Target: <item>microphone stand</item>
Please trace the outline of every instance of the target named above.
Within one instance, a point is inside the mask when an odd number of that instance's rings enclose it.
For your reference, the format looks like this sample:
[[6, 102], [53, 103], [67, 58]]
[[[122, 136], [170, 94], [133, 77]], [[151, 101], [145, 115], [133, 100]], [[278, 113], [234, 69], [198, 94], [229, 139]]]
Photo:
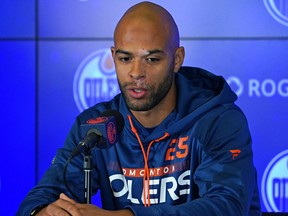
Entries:
[[91, 151], [87, 151], [89, 152], [85, 153], [84, 160], [83, 168], [84, 170], [84, 202], [87, 204], [91, 204], [91, 190], [92, 192], [91, 185], [91, 174], [92, 170], [91, 165]]

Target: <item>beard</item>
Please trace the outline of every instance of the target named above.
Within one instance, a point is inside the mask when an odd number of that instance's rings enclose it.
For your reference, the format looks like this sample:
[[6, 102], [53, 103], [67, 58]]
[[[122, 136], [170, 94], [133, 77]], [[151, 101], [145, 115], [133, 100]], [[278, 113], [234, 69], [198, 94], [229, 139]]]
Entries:
[[136, 83], [131, 82], [122, 84], [121, 85], [118, 79], [118, 81], [121, 92], [124, 98], [129, 109], [135, 111], [146, 111], [150, 110], [160, 103], [170, 90], [174, 80], [174, 74], [173, 70], [170, 70], [170, 71], [156, 87], [149, 84], [144, 84], [140, 87], [143, 87], [147, 89], [150, 93], [149, 98], [143, 99], [140, 100], [142, 101], [135, 101], [135, 99], [131, 99], [126, 91], [125, 92], [126, 87], [131, 86], [136, 86]]

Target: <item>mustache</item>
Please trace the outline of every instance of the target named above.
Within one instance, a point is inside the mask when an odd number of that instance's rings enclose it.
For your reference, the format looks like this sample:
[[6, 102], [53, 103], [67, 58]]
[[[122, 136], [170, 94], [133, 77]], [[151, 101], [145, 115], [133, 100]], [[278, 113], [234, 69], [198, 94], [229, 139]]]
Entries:
[[138, 88], [143, 88], [148, 90], [153, 88], [152, 87], [150, 84], [144, 83], [131, 82], [127, 82], [123, 84], [122, 87], [127, 88], [127, 87]]

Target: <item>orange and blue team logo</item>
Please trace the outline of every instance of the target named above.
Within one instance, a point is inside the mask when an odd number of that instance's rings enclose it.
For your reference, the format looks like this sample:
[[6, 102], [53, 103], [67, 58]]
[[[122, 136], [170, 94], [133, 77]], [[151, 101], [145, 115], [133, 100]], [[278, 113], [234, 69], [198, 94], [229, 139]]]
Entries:
[[107, 101], [113, 98], [119, 92], [119, 88], [116, 75], [115, 69], [112, 58], [110, 49], [102, 49], [94, 52], [88, 56], [82, 61], [77, 70], [74, 77], [73, 87], [73, 91], [74, 99], [78, 108], [80, 112], [98, 103], [103, 101]]
[[96, 118], [87, 120], [87, 124], [98, 124], [107, 122], [109, 118], [107, 117], [98, 117]]
[[115, 122], [109, 122], [107, 128], [107, 139], [108, 139], [110, 143], [115, 143], [117, 138], [117, 134], [116, 127], [114, 123]]
[[274, 157], [270, 162], [266, 168], [262, 178], [261, 189], [263, 202], [268, 212], [288, 212], [288, 149], [283, 151]]
[[266, 8], [270, 14], [275, 20], [283, 25], [287, 26], [288, 28], [288, 0], [264, 0], [264, 3]]
[[87, 122], [87, 124], [91, 124], [93, 125], [98, 124], [98, 125], [102, 123], [105, 125], [105, 124], [107, 121], [108, 123], [106, 129], [107, 138], [109, 142], [109, 143], [114, 144], [116, 142], [117, 138], [117, 132], [115, 123], [112, 121], [108, 122], [111, 117], [96, 117], [98, 118], [90, 119]]

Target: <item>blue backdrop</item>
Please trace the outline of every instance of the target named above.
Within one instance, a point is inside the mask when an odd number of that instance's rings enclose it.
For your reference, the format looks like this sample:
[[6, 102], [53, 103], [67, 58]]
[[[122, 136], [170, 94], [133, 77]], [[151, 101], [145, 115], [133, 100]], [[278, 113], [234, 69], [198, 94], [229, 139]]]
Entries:
[[[97, 102], [108, 99], [119, 91], [115, 78], [115, 72], [108, 49], [113, 45], [113, 30], [118, 20], [126, 9], [139, 1], [125, 0], [121, 1], [113, 0], [98, 1], [88, 0], [25, 0], [27, 1], [16, 0], [12, 1], [0, 1], [0, 33], [1, 121], [0, 206], [0, 215], [14, 215], [21, 201], [27, 193], [37, 182], [49, 166], [57, 149], [63, 145], [66, 136], [76, 116], [81, 111]], [[204, 68], [216, 74], [224, 76], [239, 97], [238, 104], [244, 111], [248, 119], [253, 139], [254, 161], [258, 171], [258, 182], [261, 195], [261, 203], [263, 211], [288, 211], [288, 65], [288, 2], [284, 0], [267, 0], [251, 1], [223, 0], [213, 1], [189, 0], [175, 1], [159, 0], [154, 2], [160, 4], [169, 10], [178, 24], [181, 36], [181, 44], [186, 48], [186, 58], [184, 64]], [[94, 202], [100, 204], [96, 196]]]

